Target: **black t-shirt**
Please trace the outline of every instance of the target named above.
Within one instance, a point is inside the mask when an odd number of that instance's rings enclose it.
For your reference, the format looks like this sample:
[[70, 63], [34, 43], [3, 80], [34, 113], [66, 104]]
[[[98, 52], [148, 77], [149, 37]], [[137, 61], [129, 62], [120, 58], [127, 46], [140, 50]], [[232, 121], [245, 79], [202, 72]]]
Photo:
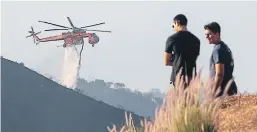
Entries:
[[222, 89], [227, 84], [229, 80], [233, 78], [234, 62], [233, 56], [231, 51], [229, 47], [223, 42], [218, 43], [220, 44], [214, 45], [214, 46], [210, 60], [210, 76], [214, 78], [216, 73], [215, 70], [215, 64], [219, 63], [224, 64], [224, 75], [222, 83]]
[[200, 51], [200, 41], [195, 35], [188, 31], [179, 31], [169, 37], [166, 42], [165, 52], [172, 54], [172, 58], [171, 58], [173, 69], [172, 67], [172, 72], [170, 81], [174, 82], [176, 77], [176, 75], [182, 67], [182, 75], [192, 76], [193, 71], [194, 67], [196, 71], [196, 61]]

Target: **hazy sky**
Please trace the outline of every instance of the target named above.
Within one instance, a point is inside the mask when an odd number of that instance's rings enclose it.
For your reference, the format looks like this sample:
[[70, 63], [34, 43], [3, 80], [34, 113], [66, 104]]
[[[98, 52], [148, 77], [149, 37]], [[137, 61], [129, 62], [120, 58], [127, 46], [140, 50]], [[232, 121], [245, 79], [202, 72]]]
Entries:
[[53, 35], [59, 35], [62, 31], [45, 32], [43, 30], [56, 27], [48, 24], [38, 23], [38, 19], [66, 26], [70, 26], [66, 17], [69, 16], [75, 26], [80, 27], [105, 21], [107, 24], [89, 28], [94, 29], [111, 30], [113, 33], [97, 33], [100, 38], [100, 42], [93, 48], [86, 42], [82, 57], [82, 65], [79, 76], [89, 79], [99, 78], [107, 81], [124, 82], [128, 87], [145, 91], [151, 88], [159, 88], [163, 91], [167, 91], [170, 75], [171, 67], [164, 67], [163, 55], [166, 38], [173, 33], [172, 26], [172, 20], [175, 15], [179, 13], [185, 14], [188, 18], [189, 22], [188, 26], [189, 30], [197, 35], [201, 41], [201, 52], [198, 61], [199, 66], [204, 66], [204, 74], [208, 75], [208, 69], [209, 59], [213, 46], [208, 44], [204, 37], [203, 25], [211, 21], [216, 21], [220, 23], [222, 32], [222, 39], [228, 44], [232, 51], [235, 59], [235, 70], [234, 75], [240, 91], [257, 92], [256, 82], [254, 84], [254, 78], [257, 73], [257, 64], [256, 60], [257, 50], [257, 21], [256, 8], [257, 2], [51, 2], [6, 2], [2, 4], [2, 31], [1, 54], [5, 57], [14, 61], [23, 62], [30, 68], [49, 74], [60, 77], [61, 66], [63, 58], [64, 49], [55, 47], [63, 44], [63, 41], [41, 43], [37, 45], [34, 44], [32, 38], [25, 38], [29, 33], [30, 27], [33, 26], [36, 31], [43, 31], [39, 37], [45, 37]]

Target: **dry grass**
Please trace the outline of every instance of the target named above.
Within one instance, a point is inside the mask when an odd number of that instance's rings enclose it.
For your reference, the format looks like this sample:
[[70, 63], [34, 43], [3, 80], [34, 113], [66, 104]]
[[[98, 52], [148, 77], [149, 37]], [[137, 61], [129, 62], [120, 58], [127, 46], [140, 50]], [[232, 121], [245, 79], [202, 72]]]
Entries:
[[232, 132], [236, 130], [238, 132], [257, 132], [257, 96], [255, 95], [235, 95], [237, 96], [232, 96], [226, 99], [223, 104], [219, 111], [220, 113], [219, 132]]
[[155, 120], [150, 122], [145, 120], [140, 122], [142, 127], [138, 128], [134, 128], [133, 120], [125, 114], [126, 119], [127, 123], [122, 127], [118, 128], [114, 125], [112, 129], [107, 127], [110, 132], [171, 132], [214, 132], [218, 131], [217, 125], [219, 113], [219, 108], [221, 107], [225, 97], [225, 95], [218, 98], [214, 98], [215, 94], [212, 89], [213, 89], [213, 82], [209, 79], [205, 84], [201, 80], [201, 72], [194, 78], [192, 80], [188, 87], [184, 91], [184, 84], [182, 80], [177, 76], [176, 87], [169, 90], [165, 98], [162, 106], [158, 109], [156, 109]]

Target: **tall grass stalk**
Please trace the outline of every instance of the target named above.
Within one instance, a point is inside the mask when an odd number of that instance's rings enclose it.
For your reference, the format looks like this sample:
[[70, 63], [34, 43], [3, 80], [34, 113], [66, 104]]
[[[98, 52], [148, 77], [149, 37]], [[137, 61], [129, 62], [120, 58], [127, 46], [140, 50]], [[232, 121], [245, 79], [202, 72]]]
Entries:
[[[132, 118], [125, 113], [126, 123], [122, 128], [118, 128], [114, 125], [112, 129], [108, 127], [109, 132], [217, 132], [218, 114], [218, 110], [221, 106], [222, 102], [226, 96], [226, 94], [220, 97], [215, 98], [218, 92], [214, 93], [214, 84], [212, 79], [208, 79], [205, 84], [201, 80], [201, 69], [195, 77], [194, 77], [186, 88], [184, 83], [180, 77], [181, 71], [177, 76], [175, 84], [175, 87], [170, 89], [167, 94], [163, 101], [162, 107], [161, 105], [160, 108], [156, 108], [154, 121], [146, 121], [148, 120], [141, 121], [141, 128], [135, 128]], [[226, 86], [225, 93], [226, 93], [231, 82], [230, 81], [227, 87]]]

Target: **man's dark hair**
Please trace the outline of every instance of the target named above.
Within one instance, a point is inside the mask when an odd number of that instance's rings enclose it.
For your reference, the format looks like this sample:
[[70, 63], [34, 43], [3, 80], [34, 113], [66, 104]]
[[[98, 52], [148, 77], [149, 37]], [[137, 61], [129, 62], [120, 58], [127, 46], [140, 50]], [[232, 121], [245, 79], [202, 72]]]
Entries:
[[221, 32], [221, 28], [219, 24], [216, 22], [212, 22], [210, 23], [205, 25], [204, 28], [206, 31], [207, 29], [213, 32], [214, 33], [220, 33]]
[[175, 21], [179, 21], [177, 22], [181, 25], [187, 25], [187, 21], [188, 21], [185, 15], [183, 14], [179, 14], [175, 16], [173, 20]]

